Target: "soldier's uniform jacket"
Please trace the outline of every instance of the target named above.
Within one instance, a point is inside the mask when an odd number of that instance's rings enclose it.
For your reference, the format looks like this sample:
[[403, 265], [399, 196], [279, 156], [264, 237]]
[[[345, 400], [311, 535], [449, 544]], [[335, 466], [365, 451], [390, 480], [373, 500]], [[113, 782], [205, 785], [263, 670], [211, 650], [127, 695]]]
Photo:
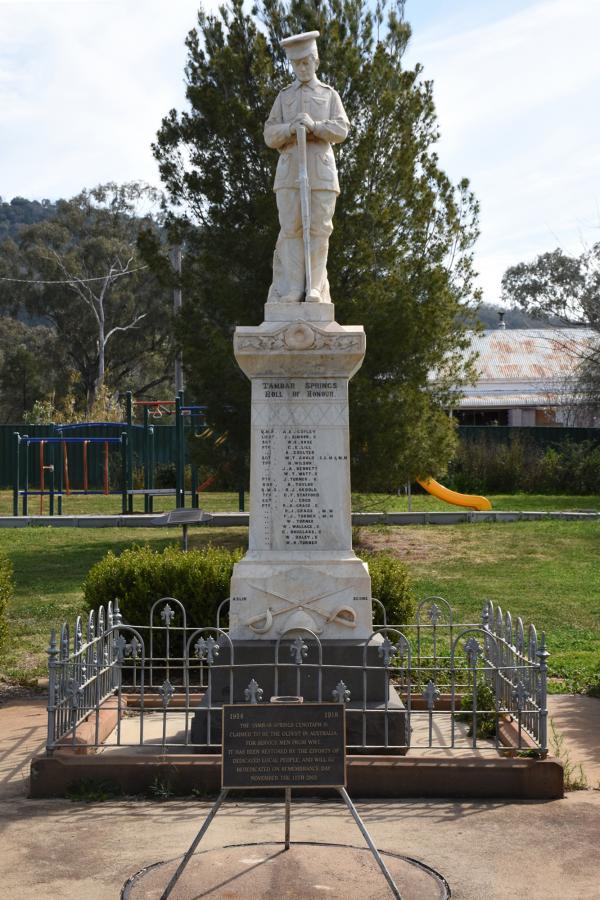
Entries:
[[338, 92], [314, 78], [304, 85], [298, 80], [278, 94], [264, 129], [265, 144], [280, 152], [274, 185], [274, 191], [284, 188], [298, 189], [299, 180], [297, 138], [290, 131], [290, 124], [299, 113], [307, 112], [315, 122], [315, 131], [307, 134], [307, 168], [311, 189], [333, 191], [338, 194], [340, 190], [334, 156], [331, 144], [342, 142], [347, 136], [349, 123]]

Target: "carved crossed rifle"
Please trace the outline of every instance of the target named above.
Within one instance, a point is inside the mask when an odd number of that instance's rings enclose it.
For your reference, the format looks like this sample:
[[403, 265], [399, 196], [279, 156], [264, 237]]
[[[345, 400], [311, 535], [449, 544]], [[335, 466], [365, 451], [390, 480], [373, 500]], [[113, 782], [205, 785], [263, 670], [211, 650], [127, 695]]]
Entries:
[[271, 590], [248, 583], [249, 587], [283, 601], [289, 605], [275, 609], [268, 607], [266, 611], [248, 620], [246, 624], [254, 631], [260, 634], [265, 633], [271, 628], [274, 617], [311, 605], [311, 611], [313, 611], [323, 617], [327, 623], [332, 623], [351, 628], [356, 628], [356, 611], [347, 606], [342, 606], [332, 612], [326, 611], [311, 604], [319, 600], [323, 600], [327, 598], [343, 592], [346, 588], [337, 589], [326, 594], [318, 594], [312, 598], [293, 601]]

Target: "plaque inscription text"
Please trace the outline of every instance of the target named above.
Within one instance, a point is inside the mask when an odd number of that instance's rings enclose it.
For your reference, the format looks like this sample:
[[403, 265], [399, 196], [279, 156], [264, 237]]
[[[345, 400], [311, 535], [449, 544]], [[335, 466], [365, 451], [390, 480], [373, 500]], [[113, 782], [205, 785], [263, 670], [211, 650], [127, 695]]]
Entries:
[[345, 744], [344, 705], [335, 703], [279, 704], [227, 705], [223, 706], [223, 729], [222, 788], [345, 786]]

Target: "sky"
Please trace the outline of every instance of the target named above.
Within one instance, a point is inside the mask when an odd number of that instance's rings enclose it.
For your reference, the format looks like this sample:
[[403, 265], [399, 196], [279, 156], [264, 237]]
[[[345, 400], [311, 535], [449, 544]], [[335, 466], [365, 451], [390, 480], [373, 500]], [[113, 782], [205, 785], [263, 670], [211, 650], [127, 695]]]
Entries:
[[[481, 205], [481, 233], [474, 258], [486, 302], [499, 302], [501, 276], [507, 267], [559, 246], [575, 255], [600, 238], [600, 54], [596, 45], [600, 31], [600, 0], [407, 0], [406, 13], [414, 32], [405, 64], [422, 63], [425, 77], [432, 80], [441, 136], [437, 149], [441, 165], [454, 181], [466, 175]], [[142, 180], [159, 186], [158, 172], [150, 147], [163, 116], [172, 108], [184, 108], [185, 36], [195, 23], [199, 0], [0, 0], [0, 196], [6, 201], [18, 195], [36, 199], [66, 197], [105, 181]], [[217, 7], [215, 0], [204, 0], [205, 8]]]

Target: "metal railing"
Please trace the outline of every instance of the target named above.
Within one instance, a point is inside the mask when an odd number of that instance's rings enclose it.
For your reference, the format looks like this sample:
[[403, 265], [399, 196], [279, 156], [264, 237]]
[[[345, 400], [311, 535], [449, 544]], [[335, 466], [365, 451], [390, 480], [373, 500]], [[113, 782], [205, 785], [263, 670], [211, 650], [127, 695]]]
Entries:
[[451, 754], [457, 751], [547, 754], [547, 649], [532, 624], [526, 631], [521, 620], [485, 601], [480, 622], [455, 623], [450, 605], [441, 597], [428, 597], [419, 603], [414, 625], [391, 626], [385, 618], [368, 639], [344, 651], [344, 660], [313, 632], [296, 630], [273, 641], [256, 641], [251, 653], [233, 642], [221, 621], [226, 603], [220, 605], [215, 626], [191, 627], [183, 603], [168, 597], [155, 601], [146, 624], [125, 623], [116, 602], [78, 619], [72, 632], [67, 624], [51, 636], [49, 652], [48, 754], [62, 748], [155, 748], [157, 752], [219, 752], [222, 704], [236, 702], [261, 703], [283, 693], [317, 701], [334, 699], [347, 705], [347, 748], [350, 753], [404, 753], [411, 751]]

